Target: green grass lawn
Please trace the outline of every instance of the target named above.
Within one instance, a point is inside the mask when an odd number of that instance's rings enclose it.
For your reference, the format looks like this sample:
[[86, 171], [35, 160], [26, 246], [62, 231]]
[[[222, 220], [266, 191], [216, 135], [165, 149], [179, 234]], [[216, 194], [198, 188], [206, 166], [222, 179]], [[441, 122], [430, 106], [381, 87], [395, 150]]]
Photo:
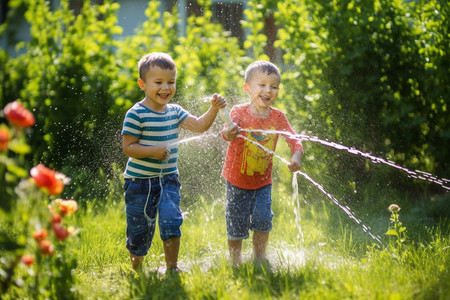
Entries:
[[[419, 237], [407, 239], [401, 252], [390, 247], [388, 239], [382, 235], [383, 246], [377, 247], [374, 240], [365, 233], [360, 226], [341, 213], [335, 205], [323, 199], [310, 204], [300, 203], [301, 221], [295, 218], [289, 194], [274, 202], [273, 209], [276, 214], [268, 248], [270, 266], [255, 266], [251, 259], [251, 238], [244, 242], [244, 264], [237, 269], [228, 264], [223, 200], [199, 199], [195, 204], [182, 208], [187, 212], [183, 226], [179, 265], [185, 271], [181, 274], [165, 275], [162, 243], [157, 233], [150, 251], [145, 260], [142, 272], [134, 273], [130, 268], [128, 253], [125, 247], [125, 222], [123, 201], [119, 201], [114, 204], [89, 206], [78, 213], [77, 223], [82, 230], [79, 235], [75, 252], [78, 257], [75, 292], [83, 299], [332, 299], [450, 299], [450, 267], [449, 226], [444, 220], [436, 226], [428, 226]], [[378, 228], [372, 228], [375, 234], [382, 234], [388, 229], [390, 213], [384, 211], [378, 216], [367, 217], [368, 222], [372, 222]], [[409, 218], [406, 210], [399, 218]]]
[[[182, 190], [182, 209], [184, 213], [179, 264], [184, 273], [166, 275], [162, 244], [157, 230], [151, 249], [145, 259], [142, 270], [137, 273], [132, 270], [128, 252], [125, 246], [125, 209], [119, 180], [106, 199], [80, 200], [80, 209], [63, 222], [75, 225], [78, 233], [63, 241], [54, 240], [56, 251], [52, 256], [36, 256], [36, 263], [28, 267], [18, 263], [11, 277], [7, 267], [11, 261], [7, 251], [1, 250], [0, 278], [8, 289], [1, 299], [277, 299], [450, 299], [450, 251], [449, 194], [445, 193], [422, 199], [412, 199], [408, 196], [376, 188], [372, 191], [364, 191], [367, 199], [345, 201], [337, 205], [322, 193], [307, 186], [299, 179], [298, 199], [289, 184], [277, 182], [273, 185], [273, 210], [275, 214], [268, 249], [269, 265], [255, 265], [252, 260], [251, 237], [243, 242], [244, 263], [239, 267], [229, 265], [225, 221], [225, 196], [218, 192], [196, 197], [186, 197]], [[37, 228], [26, 228], [25, 222], [33, 223], [33, 212], [41, 203], [25, 201], [20, 200], [10, 219], [0, 210], [0, 223], [3, 236], [28, 245], [21, 254], [39, 252], [31, 234]], [[398, 245], [394, 237], [385, 235], [390, 225], [391, 214], [386, 208], [393, 203], [400, 204], [399, 218], [406, 230], [406, 240]], [[347, 206], [351, 209], [359, 224], [342, 210]], [[48, 212], [44, 204], [40, 218], [45, 219]], [[15, 246], [3, 239], [0, 244], [6, 247]]]

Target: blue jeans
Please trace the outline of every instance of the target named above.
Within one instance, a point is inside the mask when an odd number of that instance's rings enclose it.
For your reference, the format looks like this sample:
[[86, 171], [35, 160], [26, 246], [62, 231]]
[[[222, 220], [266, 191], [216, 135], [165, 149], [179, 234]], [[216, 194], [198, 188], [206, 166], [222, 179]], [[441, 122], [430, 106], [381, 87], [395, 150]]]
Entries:
[[174, 173], [162, 177], [138, 179], [132, 179], [126, 178], [124, 186], [126, 207], [127, 235], [126, 247], [133, 255], [140, 256], [145, 256], [150, 248], [155, 231], [157, 214], [159, 215], [158, 219], [158, 223], [160, 231], [160, 236], [163, 241], [167, 240], [171, 238], [181, 236], [181, 232], [180, 227], [183, 221], [180, 206], [180, 189], [181, 185], [178, 179], [178, 174]]
[[226, 201], [226, 217], [227, 235], [229, 240], [239, 240], [246, 239], [249, 235], [249, 230], [264, 232], [269, 232], [272, 228], [272, 219], [274, 215], [271, 209], [272, 200], [271, 195], [271, 185], [267, 185], [261, 188], [253, 190], [241, 189], [227, 182]]

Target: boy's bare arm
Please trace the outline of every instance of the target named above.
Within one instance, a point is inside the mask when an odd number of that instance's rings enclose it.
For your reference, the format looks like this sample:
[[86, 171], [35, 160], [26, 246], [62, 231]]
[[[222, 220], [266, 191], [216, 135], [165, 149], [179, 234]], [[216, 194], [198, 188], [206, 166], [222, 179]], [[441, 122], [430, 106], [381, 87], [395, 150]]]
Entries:
[[296, 151], [291, 158], [290, 163], [288, 166], [291, 172], [295, 172], [300, 170], [301, 168], [301, 164], [302, 152], [300, 151]]
[[122, 146], [124, 154], [129, 157], [138, 158], [152, 158], [164, 161], [167, 159], [171, 151], [163, 147], [157, 147], [147, 146], [139, 144], [139, 138], [126, 134], [124, 134], [122, 140]]
[[211, 101], [211, 106], [207, 112], [200, 117], [196, 117], [191, 115], [186, 118], [180, 126], [181, 128], [195, 132], [202, 133], [209, 129], [213, 123], [220, 109], [226, 107], [226, 100], [221, 96], [217, 94], [214, 94]]

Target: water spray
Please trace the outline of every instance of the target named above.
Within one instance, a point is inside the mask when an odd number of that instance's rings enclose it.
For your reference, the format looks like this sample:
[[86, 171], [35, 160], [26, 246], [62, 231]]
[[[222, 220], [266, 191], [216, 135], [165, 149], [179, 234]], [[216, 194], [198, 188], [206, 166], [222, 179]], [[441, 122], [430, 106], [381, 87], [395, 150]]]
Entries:
[[[340, 150], [344, 150], [352, 154], [361, 156], [369, 159], [374, 163], [382, 163], [389, 166], [403, 171], [407, 173], [409, 177], [435, 183], [439, 185], [446, 190], [450, 190], [449, 184], [450, 180], [445, 178], [438, 178], [431, 174], [419, 170], [413, 171], [396, 164], [391, 161], [371, 155], [370, 153], [365, 153], [359, 150], [325, 140], [322, 140], [316, 137], [295, 134], [286, 131], [268, 130], [255, 130], [241, 129], [241, 132], [261, 132], [263, 131], [268, 134], [279, 134], [302, 141], [306, 140], [307, 141], [319, 142], [323, 145]], [[372, 234], [370, 228], [362, 223], [353, 213], [348, 206], [341, 205], [337, 199], [332, 195], [324, 190], [323, 186], [316, 182], [308, 175], [300, 171], [294, 172], [294, 180], [296, 181], [297, 174], [302, 175], [305, 179], [309, 181], [326, 196], [330, 199], [342, 210], [347, 214], [347, 216], [358, 224], [362, 226], [363, 230], [374, 240], [378, 243], [377, 247], [381, 245], [381, 240], [379, 236]], [[282, 158], [273, 151], [250, 139], [238, 133], [237, 137], [242, 138], [254, 144], [264, 151], [274, 156], [283, 162], [288, 165], [289, 163], [286, 159]], [[226, 107], [219, 110], [220, 117], [227, 126], [231, 126], [233, 123]], [[181, 140], [180, 142], [169, 145], [172, 146], [175, 144], [187, 142], [199, 139], [203, 137], [202, 135]]]
[[[219, 113], [220, 117], [227, 126], [231, 126], [233, 122], [232, 121], [228, 111], [226, 107], [225, 107], [221, 109], [220, 108]], [[206, 96], [208, 97], [203, 98], [203, 102], [209, 102], [211, 98], [211, 96]]]
[[[299, 135], [284, 131], [268, 130], [255, 130], [241, 129], [241, 132], [261, 132], [263, 131], [268, 134], [281, 134], [302, 141], [306, 140], [307, 141], [319, 142], [323, 145], [340, 150], [344, 150], [352, 154], [368, 158], [374, 163], [382, 163], [389, 166], [403, 171], [407, 173], [409, 177], [419, 179], [437, 184], [446, 190], [450, 190], [449, 184], [450, 180], [445, 178], [438, 178], [431, 174], [418, 170], [412, 171], [396, 164], [391, 161], [381, 158], [373, 156], [369, 153], [365, 153], [359, 150], [335, 143], [324, 140], [314, 137], [303, 135]], [[348, 206], [342, 206], [335, 197], [323, 189], [325, 188], [315, 181], [308, 175], [300, 171], [294, 172], [294, 181], [297, 174], [302, 175], [305, 179], [309, 181], [325, 195], [330, 199], [342, 210], [347, 214], [347, 216], [361, 226], [366, 233], [380, 245], [381, 245], [381, 240], [379, 236], [372, 234], [370, 228], [362, 223], [353, 213]], [[286, 164], [290, 164], [287, 160], [279, 156], [275, 152], [248, 138], [238, 133], [237, 137], [242, 138], [254, 144], [264, 151], [271, 154]], [[220, 115], [223, 121], [229, 126], [233, 123], [226, 108], [220, 109]], [[202, 138], [203, 136], [199, 136], [188, 138], [181, 141], [179, 143], [187, 142]]]
[[[346, 151], [351, 154], [361, 156], [370, 159], [372, 163], [380, 163], [402, 171], [407, 173], [409, 178], [418, 179], [436, 184], [440, 186], [445, 190], [450, 191], [450, 179], [444, 178], [439, 178], [430, 173], [425, 172], [420, 170], [410, 170], [387, 159], [382, 158], [374, 156], [372, 154], [361, 151], [352, 147], [348, 147], [334, 142], [330, 142], [326, 140], [319, 139], [318, 137], [312, 136], [292, 134], [292, 133], [286, 131], [268, 130], [264, 130], [265, 133], [272, 134], [281, 134], [300, 141], [308, 141], [317, 142], [325, 146], [340, 150]], [[253, 130], [241, 129], [241, 131], [250, 132], [261, 132], [261, 130]]]
[[[371, 233], [370, 228], [362, 223], [352, 212], [348, 206], [342, 206], [339, 202], [334, 196], [324, 190], [323, 186], [322, 186], [305, 173], [301, 172], [302, 171], [298, 171], [293, 174], [299, 174], [312, 183], [316, 187], [326, 196], [334, 202], [339, 208], [345, 212], [350, 219], [354, 220], [357, 224], [362, 226], [363, 230], [373, 239], [378, 243], [378, 246], [381, 246], [381, 241], [380, 237], [375, 235]], [[286, 164], [290, 164], [287, 160], [282, 157], [278, 155], [273, 151], [250, 139], [240, 134], [236, 136], [246, 140], [254, 144], [264, 151], [273, 155], [279, 159]]]
[[225, 107], [221, 109], [220, 109], [219, 113], [221, 118], [227, 125], [227, 126], [231, 126], [233, 123], [230, 116], [228, 111], [226, 107]]

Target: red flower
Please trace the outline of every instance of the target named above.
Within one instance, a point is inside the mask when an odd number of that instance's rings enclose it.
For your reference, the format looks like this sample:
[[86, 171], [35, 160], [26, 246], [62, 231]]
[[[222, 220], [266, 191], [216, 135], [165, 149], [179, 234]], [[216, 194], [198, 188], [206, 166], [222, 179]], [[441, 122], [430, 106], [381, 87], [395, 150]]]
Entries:
[[23, 263], [28, 266], [32, 265], [34, 263], [34, 259], [31, 255], [27, 254], [26, 254], [21, 257], [22, 264]]
[[37, 241], [41, 241], [45, 239], [48, 235], [48, 233], [46, 229], [40, 229], [42, 230], [35, 231], [32, 236], [33, 236], [33, 238]]
[[39, 242], [39, 250], [40, 250], [42, 254], [47, 255], [52, 255], [54, 252], [55, 251], [53, 246], [50, 241], [46, 240], [43, 240]]
[[56, 201], [55, 202], [58, 207], [59, 211], [64, 215], [68, 215], [73, 213], [78, 210], [78, 205], [76, 201], [74, 200], [68, 200], [56, 199]]
[[0, 128], [0, 151], [4, 151], [4, 150], [8, 149], [9, 135], [9, 131], [5, 128]]
[[51, 195], [59, 194], [63, 191], [64, 187], [64, 180], [65, 176], [61, 173], [56, 172], [46, 167], [42, 164], [39, 164], [31, 169], [30, 172], [31, 175], [37, 185], [43, 188]]
[[8, 103], [5, 107], [4, 112], [6, 117], [11, 124], [21, 128], [29, 127], [34, 125], [35, 121], [34, 117], [30, 111], [29, 111], [24, 107], [23, 107], [21, 103], [17, 101], [16, 101]]
[[69, 232], [65, 229], [61, 223], [56, 223], [52, 224], [52, 227], [55, 235], [58, 240], [64, 240], [69, 236]]
[[51, 223], [53, 224], [57, 223], [61, 223], [62, 222], [62, 218], [60, 214], [56, 213], [52, 213]]

